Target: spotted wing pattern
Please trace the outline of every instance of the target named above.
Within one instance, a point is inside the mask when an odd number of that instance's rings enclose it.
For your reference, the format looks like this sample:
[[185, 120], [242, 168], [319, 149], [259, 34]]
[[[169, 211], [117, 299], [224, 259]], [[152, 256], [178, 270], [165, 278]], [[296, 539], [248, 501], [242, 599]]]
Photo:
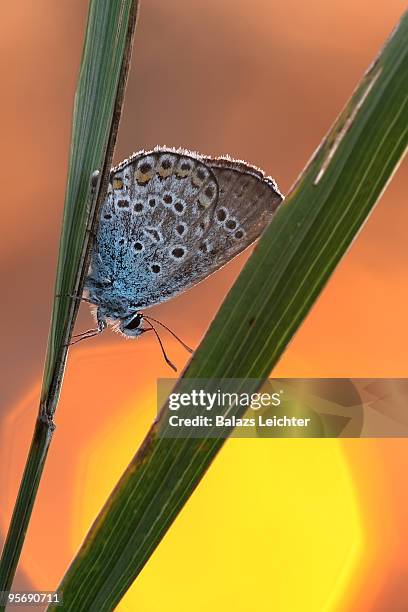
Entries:
[[274, 181], [252, 166], [226, 158], [207, 158], [188, 151], [158, 148], [150, 152], [137, 153], [112, 170], [107, 197], [102, 207], [99, 225], [86, 286], [90, 291], [90, 299], [105, 308], [107, 312], [117, 310], [117, 304], [127, 304], [126, 310], [139, 309], [159, 303], [194, 285], [225, 264], [255, 241], [272, 218], [282, 199]]

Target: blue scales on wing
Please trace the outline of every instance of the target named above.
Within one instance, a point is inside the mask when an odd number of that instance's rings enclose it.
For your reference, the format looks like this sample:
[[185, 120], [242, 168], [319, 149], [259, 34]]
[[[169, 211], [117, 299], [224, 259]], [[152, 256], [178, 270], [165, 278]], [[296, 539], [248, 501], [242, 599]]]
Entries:
[[88, 291], [90, 301], [102, 307], [109, 318], [123, 317], [131, 312], [162, 302], [189, 288], [220, 268], [256, 240], [271, 220], [282, 198], [273, 180], [254, 167], [228, 158], [210, 158], [182, 150], [159, 148], [152, 151], [137, 153], [112, 170], [107, 196], [100, 213], [100, 220], [85, 287]]

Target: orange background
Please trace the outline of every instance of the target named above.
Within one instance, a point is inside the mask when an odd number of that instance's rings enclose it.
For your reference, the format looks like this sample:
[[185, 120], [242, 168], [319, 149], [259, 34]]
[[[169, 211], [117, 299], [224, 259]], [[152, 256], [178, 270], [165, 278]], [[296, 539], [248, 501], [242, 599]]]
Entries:
[[[228, 441], [198, 489], [118, 608], [124, 611], [251, 610], [288, 612], [294, 610], [395, 611], [408, 609], [407, 512], [405, 473], [408, 467], [408, 449], [406, 440], [234, 440]], [[334, 0], [330, 2], [282, 0], [144, 1], [140, 15], [131, 74], [116, 155], [117, 162], [135, 150], [160, 144], [182, 146], [213, 155], [227, 153], [265, 168], [285, 193], [333, 121], [406, 6], [403, 1]], [[2, 238], [0, 243], [2, 331], [0, 451], [0, 533], [4, 534], [10, 517], [35, 418], [48, 329], [68, 157], [72, 105], [87, 10], [86, 2], [23, 1], [3, 5], [0, 36], [2, 143]], [[107, 332], [72, 349], [56, 419], [57, 427], [25, 545], [15, 587], [45, 589], [55, 588], [106, 496], [132, 456], [153, 417], [155, 378], [169, 375], [155, 341], [147, 337], [131, 343]], [[401, 167], [375, 211], [274, 371], [279, 376], [407, 377], [406, 349], [408, 338], [406, 321], [408, 249], [406, 245], [408, 173], [406, 164]], [[151, 311], [195, 347], [246, 257], [240, 258], [193, 290]], [[165, 339], [168, 352], [181, 368], [186, 356], [171, 339]], [[89, 327], [90, 315], [85, 307], [78, 320], [78, 330]]]

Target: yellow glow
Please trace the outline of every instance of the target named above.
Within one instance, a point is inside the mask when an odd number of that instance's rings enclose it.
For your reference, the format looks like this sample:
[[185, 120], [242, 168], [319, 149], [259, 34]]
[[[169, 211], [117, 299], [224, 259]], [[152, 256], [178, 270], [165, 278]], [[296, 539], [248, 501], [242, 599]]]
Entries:
[[[362, 550], [362, 533], [354, 488], [341, 442], [334, 440], [234, 439], [227, 442], [197, 489], [132, 587], [118, 606], [120, 612], [163, 612], [204, 611], [309, 612], [343, 610], [347, 594], [361, 570], [356, 568], [357, 559], [365, 567], [378, 550], [367, 553], [367, 542]], [[58, 426], [50, 461], [44, 475], [43, 490], [53, 492], [38, 499], [22, 559], [22, 566], [38, 588], [55, 588], [101, 507], [142, 440], [155, 414], [153, 379], [144, 380], [134, 365], [133, 349], [129, 342], [129, 350], [83, 349], [72, 353], [58, 417]], [[3, 487], [1, 517], [4, 529], [11, 511], [31, 432], [33, 415], [39, 390], [37, 385], [16, 408], [1, 440], [19, 442], [13, 453], [6, 453], [10, 462], [10, 477]], [[83, 378], [107, 380], [111, 376], [123, 383], [118, 387], [105, 386], [99, 394], [96, 388], [83, 384]], [[148, 367], [157, 347], [144, 343], [143, 363]], [[79, 428], [76, 407], [95, 406], [93, 411], [82, 410]], [[83, 393], [79, 404], [74, 391], [82, 385]], [[54, 508], [65, 508], [64, 521]], [[168, 375], [164, 364], [158, 375]], [[54, 542], [56, 529], [59, 535], [58, 547]], [[370, 505], [370, 513], [382, 511]], [[49, 528], [44, 536], [44, 520]]]
[[[297, 440], [235, 439], [227, 442], [200, 485], [132, 587], [117, 608], [120, 612], [161, 612], [165, 611], [190, 612], [232, 610], [240, 612], [277, 610], [281, 612], [335, 610], [353, 571], [361, 549], [362, 535], [352, 483], [339, 443], [335, 440]], [[78, 481], [81, 489], [74, 497], [77, 503], [74, 524], [74, 547], [78, 546], [103, 502], [130, 458], [127, 450], [133, 446], [123, 441], [131, 437], [135, 448], [152, 415], [153, 400], [147, 398], [142, 411], [132, 400], [127, 408], [118, 412], [128, 415], [98, 438], [84, 454]]]
[[72, 536], [73, 550], [77, 549], [86, 535], [96, 516], [132, 458], [135, 451], [142, 441], [154, 417], [153, 399], [143, 401], [143, 392], [138, 391], [138, 401], [133, 403], [131, 409], [123, 416], [124, 410], [118, 410], [120, 416], [116, 418], [114, 413], [104, 429], [98, 431], [96, 440], [91, 439], [89, 445], [83, 448], [78, 461], [74, 495], [74, 506], [72, 522]]

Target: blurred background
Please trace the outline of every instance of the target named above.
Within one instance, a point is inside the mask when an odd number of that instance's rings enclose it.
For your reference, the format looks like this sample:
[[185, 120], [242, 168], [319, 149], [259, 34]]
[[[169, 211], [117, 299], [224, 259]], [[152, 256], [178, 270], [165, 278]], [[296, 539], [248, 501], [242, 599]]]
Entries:
[[[224, 610], [247, 611], [402, 611], [408, 609], [407, 511], [408, 442], [404, 439], [309, 440], [235, 439], [229, 440], [118, 609], [143, 612]], [[404, 0], [373, 1], [369, 0], [252, 0], [248, 2], [233, 0], [145, 0], [141, 7], [130, 79], [115, 158], [117, 162], [136, 150], [158, 144], [190, 148], [209, 155], [229, 154], [264, 168], [285, 194], [334, 120], [404, 10]], [[3, 4], [0, 28], [0, 66], [3, 83], [0, 105], [2, 124], [1, 172], [3, 188], [0, 251], [2, 298], [0, 441], [0, 541], [6, 532], [35, 421], [51, 307], [69, 147], [72, 107], [88, 6], [86, 0], [21, 2]], [[136, 450], [155, 414], [155, 378], [170, 374], [152, 337], [129, 343], [108, 331], [71, 349], [56, 421], [57, 427], [28, 533], [15, 588], [55, 589], [110, 490]], [[408, 375], [406, 318], [408, 249], [406, 244], [408, 171], [403, 163], [379, 204], [274, 371], [276, 376], [323, 377], [403, 377]], [[195, 347], [247, 257], [246, 253], [195, 289], [151, 311]], [[172, 360], [182, 367], [187, 355], [168, 337], [164, 340]], [[87, 329], [92, 319], [84, 306], [77, 323], [78, 331]]]

